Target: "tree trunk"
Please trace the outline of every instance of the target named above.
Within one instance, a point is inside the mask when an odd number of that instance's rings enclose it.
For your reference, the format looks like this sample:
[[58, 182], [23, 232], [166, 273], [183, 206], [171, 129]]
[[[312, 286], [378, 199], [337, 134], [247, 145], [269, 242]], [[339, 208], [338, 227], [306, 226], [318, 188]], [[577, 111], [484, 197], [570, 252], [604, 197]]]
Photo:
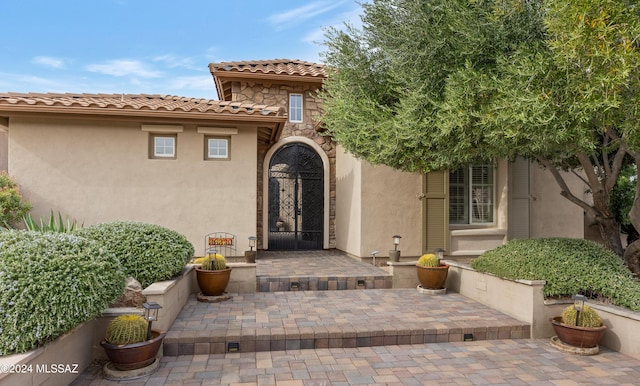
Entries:
[[630, 270], [637, 276], [635, 277], [640, 277], [640, 240], [637, 240], [632, 243], [628, 245], [624, 253], [624, 259], [625, 263]]
[[610, 217], [598, 217], [596, 220], [598, 224], [600, 232], [604, 245], [619, 256], [623, 256], [623, 249], [621, 240], [620, 235], [620, 226], [618, 222], [614, 218]]

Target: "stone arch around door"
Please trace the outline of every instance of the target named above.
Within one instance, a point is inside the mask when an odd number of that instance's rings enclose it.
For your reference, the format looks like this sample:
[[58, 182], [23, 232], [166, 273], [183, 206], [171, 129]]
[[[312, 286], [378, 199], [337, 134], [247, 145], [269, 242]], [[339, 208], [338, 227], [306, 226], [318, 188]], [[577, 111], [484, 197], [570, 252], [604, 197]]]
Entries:
[[[280, 250], [293, 249], [329, 249], [330, 177], [330, 164], [328, 156], [319, 145], [309, 138], [292, 136], [282, 139], [267, 152], [263, 166], [263, 202], [264, 214], [262, 218], [262, 241], [264, 249]], [[286, 176], [290, 166], [297, 167], [296, 165], [283, 166], [282, 159], [300, 151], [306, 156], [316, 157], [316, 166], [322, 170], [317, 170], [317, 178], [321, 178], [322, 191], [310, 193], [295, 192], [295, 188], [304, 189], [299, 185], [303, 184], [300, 175], [285, 182], [277, 180]], [[317, 243], [301, 242], [296, 241], [294, 245], [287, 245], [285, 241], [279, 242], [276, 236], [293, 238], [291, 237], [312, 238], [310, 234], [304, 235], [301, 228], [306, 225], [312, 226], [321, 221], [321, 238]], [[297, 215], [303, 215], [304, 208], [294, 205], [305, 205], [304, 202], [292, 202], [299, 198], [299, 201], [305, 201], [303, 195], [311, 196], [320, 201], [315, 204], [321, 206], [321, 218], [305, 219]], [[288, 197], [282, 197], [285, 202], [283, 206], [292, 205], [287, 209], [283, 209], [281, 213], [275, 213], [279, 208], [274, 210], [274, 206], [269, 203], [279, 198], [274, 196], [283, 194]], [[277, 221], [280, 215], [287, 215], [291, 218], [281, 218], [282, 222]], [[307, 186], [317, 186], [316, 182], [308, 181]], [[302, 168], [312, 167], [314, 166], [306, 165]], [[274, 156], [277, 164], [273, 164]]]

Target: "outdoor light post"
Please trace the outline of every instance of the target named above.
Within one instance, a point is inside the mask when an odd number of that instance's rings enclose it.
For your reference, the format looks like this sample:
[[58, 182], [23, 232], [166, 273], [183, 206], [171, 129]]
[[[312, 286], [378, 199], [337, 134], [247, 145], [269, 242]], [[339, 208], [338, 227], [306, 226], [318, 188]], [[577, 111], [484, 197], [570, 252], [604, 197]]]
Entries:
[[579, 316], [581, 311], [583, 310], [585, 301], [586, 301], [586, 297], [583, 295], [577, 294], [572, 297], [574, 301], [574, 307], [576, 310], [576, 321], [575, 325], [579, 327]]
[[391, 237], [393, 238], [394, 249], [389, 251], [389, 257], [390, 261], [396, 262], [399, 261], [400, 253], [401, 252], [397, 249], [400, 243], [401, 236], [399, 235], [395, 235]]
[[401, 236], [397, 235], [394, 235], [393, 238], [394, 250], [397, 250], [398, 246], [400, 243]]
[[248, 263], [255, 263], [257, 252], [258, 251], [253, 249], [256, 248], [256, 244], [257, 238], [256, 236], [251, 236], [247, 239], [249, 240], [249, 244], [250, 250], [244, 252], [245, 256], [245, 261]]
[[376, 250], [375, 250], [370, 253], [373, 259], [373, 266], [377, 265], [376, 264], [375, 262], [376, 256], [376, 254], [380, 252]]
[[434, 250], [434, 254], [436, 255], [438, 262], [438, 264], [440, 264], [442, 259], [443, 259], [444, 255], [444, 250], [441, 248], [437, 248]]
[[158, 320], [158, 315], [159, 311], [162, 307], [156, 302], [149, 302], [143, 303], [144, 313], [144, 318], [148, 321], [147, 340], [151, 339], [152, 322]]

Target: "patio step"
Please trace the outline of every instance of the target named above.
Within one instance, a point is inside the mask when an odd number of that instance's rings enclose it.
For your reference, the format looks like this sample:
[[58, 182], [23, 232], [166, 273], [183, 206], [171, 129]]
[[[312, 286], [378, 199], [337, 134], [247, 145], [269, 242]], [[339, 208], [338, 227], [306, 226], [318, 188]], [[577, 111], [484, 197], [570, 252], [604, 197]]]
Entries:
[[373, 276], [355, 275], [317, 276], [304, 275], [302, 276], [257, 276], [257, 292], [303, 291], [347, 290], [369, 289], [391, 289], [393, 284], [391, 275], [381, 275]]
[[222, 354], [230, 352], [253, 352], [328, 348], [347, 348], [392, 345], [457, 342], [468, 340], [485, 340], [530, 338], [529, 325], [454, 293], [436, 296], [424, 295], [413, 289], [371, 289], [359, 291], [295, 291], [264, 293], [232, 294], [230, 300], [219, 303], [199, 303], [193, 295], [172, 326], [164, 341], [164, 356], [208, 354]]

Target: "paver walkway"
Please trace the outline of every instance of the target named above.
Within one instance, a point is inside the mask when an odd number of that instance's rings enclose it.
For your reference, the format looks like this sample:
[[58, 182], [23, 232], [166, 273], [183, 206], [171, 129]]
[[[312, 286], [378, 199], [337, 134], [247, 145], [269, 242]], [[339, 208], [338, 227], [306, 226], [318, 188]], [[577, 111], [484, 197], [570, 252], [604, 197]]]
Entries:
[[[420, 294], [415, 290], [358, 290], [343, 291], [295, 291], [271, 293], [233, 294], [232, 300], [217, 304], [199, 304], [192, 298], [172, 326], [165, 341], [165, 355], [161, 360], [159, 369], [152, 375], [136, 380], [115, 382], [102, 378], [101, 363], [96, 363], [79, 376], [73, 385], [282, 385], [605, 385], [640, 385], [640, 359], [603, 349], [597, 356], [585, 357], [560, 352], [545, 340], [518, 339], [478, 340], [485, 338], [509, 338], [514, 336], [500, 336], [500, 327], [514, 322], [511, 318], [454, 293], [433, 297]], [[259, 254], [257, 274], [269, 277], [287, 274], [337, 276], [347, 273], [377, 276], [385, 271], [332, 251], [300, 252], [294, 260], [285, 254]], [[225, 353], [223, 341], [229, 337], [239, 339], [241, 352]], [[476, 341], [462, 342], [462, 332], [473, 331]], [[254, 347], [247, 347], [247, 339], [241, 340], [243, 331], [254, 337]], [[368, 332], [369, 344], [383, 338], [384, 346], [362, 344]], [[314, 337], [315, 349], [302, 349], [310, 343], [310, 336]], [[329, 339], [342, 333], [341, 342]], [[508, 332], [526, 331], [521, 326]], [[392, 337], [395, 341], [384, 342], [384, 337]], [[206, 341], [196, 340], [206, 336]]]
[[209, 355], [190, 355], [162, 358], [159, 370], [150, 376], [138, 380], [116, 382], [102, 379], [99, 366], [92, 366], [76, 380], [73, 385], [186, 385], [277, 385], [281, 386], [346, 385], [605, 385], [638, 385], [640, 381], [640, 360], [604, 349], [596, 356], [577, 356], [560, 352], [549, 344], [549, 340], [497, 340], [432, 344], [308, 350], [297, 350]]

